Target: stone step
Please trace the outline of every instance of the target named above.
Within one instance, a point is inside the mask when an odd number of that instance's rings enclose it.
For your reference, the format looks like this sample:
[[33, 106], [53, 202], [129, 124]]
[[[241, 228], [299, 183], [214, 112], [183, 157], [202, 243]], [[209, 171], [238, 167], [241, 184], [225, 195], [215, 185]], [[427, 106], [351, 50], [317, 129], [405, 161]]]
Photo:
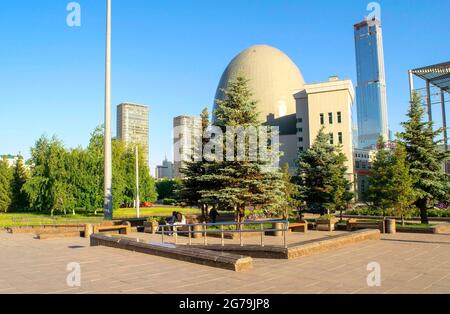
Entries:
[[50, 232], [40, 233], [36, 235], [36, 239], [42, 240], [53, 239], [66, 238], [79, 237], [81, 236], [81, 232], [79, 231], [71, 231], [67, 232]]

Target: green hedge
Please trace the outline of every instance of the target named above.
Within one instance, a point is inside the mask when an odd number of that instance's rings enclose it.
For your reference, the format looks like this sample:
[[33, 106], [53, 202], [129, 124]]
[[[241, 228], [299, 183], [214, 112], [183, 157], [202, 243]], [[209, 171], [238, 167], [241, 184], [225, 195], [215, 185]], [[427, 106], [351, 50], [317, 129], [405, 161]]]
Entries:
[[[364, 207], [353, 210], [347, 212], [348, 215], [375, 216], [381, 216], [381, 211], [370, 207]], [[428, 210], [428, 217], [434, 218], [449, 217], [450, 217], [450, 209], [438, 209], [434, 208]], [[420, 217], [420, 213], [419, 209], [415, 209], [413, 213], [412, 212], [412, 217]]]

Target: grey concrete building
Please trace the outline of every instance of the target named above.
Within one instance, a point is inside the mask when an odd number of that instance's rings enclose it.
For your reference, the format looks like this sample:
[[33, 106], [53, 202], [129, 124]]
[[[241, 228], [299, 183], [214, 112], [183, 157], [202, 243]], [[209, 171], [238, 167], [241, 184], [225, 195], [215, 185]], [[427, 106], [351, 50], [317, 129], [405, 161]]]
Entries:
[[149, 165], [149, 110], [148, 106], [131, 103], [121, 103], [117, 108], [117, 138], [125, 142], [127, 145], [132, 144], [139, 144], [144, 150], [146, 164]]
[[183, 165], [183, 161], [192, 160], [199, 147], [197, 144], [201, 145], [202, 125], [202, 121], [200, 117], [183, 115], [174, 118], [173, 124], [174, 132], [174, 177], [180, 177], [181, 175], [180, 170]]

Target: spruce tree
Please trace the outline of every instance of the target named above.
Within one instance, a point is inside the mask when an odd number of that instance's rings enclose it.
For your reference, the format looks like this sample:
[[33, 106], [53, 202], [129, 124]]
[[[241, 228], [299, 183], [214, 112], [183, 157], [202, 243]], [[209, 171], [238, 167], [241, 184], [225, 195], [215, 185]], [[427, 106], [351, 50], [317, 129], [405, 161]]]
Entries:
[[439, 145], [442, 144], [442, 140], [435, 140], [442, 135], [443, 129], [433, 130], [433, 126], [432, 122], [424, 122], [424, 110], [420, 103], [420, 96], [415, 92], [407, 115], [409, 120], [401, 124], [405, 130], [399, 135], [406, 148], [407, 161], [409, 165], [411, 175], [415, 178], [414, 187], [417, 193], [415, 204], [419, 209], [422, 223], [428, 224], [428, 206], [440, 201], [447, 201], [450, 190], [449, 176], [443, 171], [443, 166], [449, 157], [449, 153], [439, 149]]
[[26, 193], [23, 191], [23, 187], [27, 180], [28, 176], [27, 170], [25, 169], [23, 157], [19, 155], [17, 161], [13, 169], [12, 190], [12, 202], [11, 207], [16, 210], [23, 210], [28, 208], [28, 202]]
[[[182, 177], [181, 183], [176, 191], [177, 198], [182, 204], [192, 206], [197, 206], [201, 208], [203, 221], [206, 221], [208, 217], [208, 204], [207, 200], [203, 199], [200, 191], [204, 191], [213, 187], [207, 182], [203, 182], [202, 176], [206, 174], [207, 164], [202, 155], [201, 161], [189, 160], [183, 161], [183, 165], [180, 171]], [[210, 125], [208, 108], [204, 108], [201, 114], [202, 126], [202, 135]], [[205, 145], [205, 140], [202, 136], [202, 144]]]
[[[249, 206], [265, 208], [272, 211], [278, 211], [286, 205], [283, 192], [284, 186], [281, 173], [277, 171], [269, 170], [270, 161], [229, 160], [210, 162], [204, 160], [200, 163], [187, 162], [185, 168], [182, 172], [184, 176], [183, 186], [179, 193], [192, 202], [198, 202], [203, 207], [210, 205], [217, 206], [223, 209], [234, 209], [237, 221], [241, 221], [245, 215], [245, 211]], [[252, 99], [252, 95], [248, 86], [248, 82], [244, 77], [239, 77], [234, 81], [230, 82], [228, 88], [224, 91], [224, 99], [216, 101], [217, 106], [214, 113], [215, 118], [214, 125], [220, 127], [226, 135], [226, 127], [258, 127], [260, 123], [256, 107], [257, 102]], [[224, 138], [224, 156], [226, 156], [226, 142]], [[246, 141], [247, 150], [252, 144]], [[203, 113], [202, 120], [206, 121]], [[203, 122], [204, 129], [207, 123]]]
[[301, 195], [301, 199], [306, 202], [308, 208], [317, 209], [322, 213], [326, 213], [330, 210], [343, 210], [352, 197], [350, 181], [346, 178], [347, 174], [347, 169], [345, 165], [346, 158], [339, 147], [330, 144], [329, 139], [329, 135], [324, 132], [324, 127], [319, 132], [311, 148], [305, 151], [299, 153], [297, 161], [297, 174], [296, 181], [299, 186], [299, 191]]

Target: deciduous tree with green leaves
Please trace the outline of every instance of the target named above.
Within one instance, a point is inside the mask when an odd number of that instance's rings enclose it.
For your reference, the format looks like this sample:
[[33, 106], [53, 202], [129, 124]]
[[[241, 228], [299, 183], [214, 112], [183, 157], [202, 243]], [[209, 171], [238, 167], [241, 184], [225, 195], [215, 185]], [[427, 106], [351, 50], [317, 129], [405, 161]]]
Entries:
[[394, 214], [401, 217], [403, 226], [405, 222], [405, 218], [412, 213], [411, 205], [416, 201], [416, 193], [413, 186], [415, 181], [410, 173], [410, 169], [406, 159], [406, 150], [402, 142], [397, 141], [393, 154], [392, 168], [395, 171], [392, 173], [390, 186], [392, 187], [392, 199], [394, 211]]
[[301, 203], [302, 205], [299, 189], [295, 182], [294, 178], [290, 175], [289, 170], [289, 165], [287, 162], [282, 168], [281, 173], [282, 171], [282, 178], [284, 182], [284, 196], [286, 201], [287, 207], [286, 205], [284, 212], [283, 210], [283, 215], [284, 219], [288, 219], [293, 210], [300, 209]]
[[368, 177], [369, 186], [367, 194], [367, 199], [371, 206], [377, 210], [381, 210], [382, 215], [384, 216], [388, 215], [388, 211], [393, 208], [392, 197], [392, 193], [393, 193], [391, 184], [393, 171], [392, 156], [391, 152], [385, 148], [385, 142], [382, 136], [380, 136], [377, 145], [377, 152], [369, 172], [369, 179]]
[[1, 158], [0, 161], [0, 212], [7, 212], [11, 205], [12, 191], [11, 183], [13, 175], [11, 170], [5, 158]]
[[415, 200], [416, 194], [413, 187], [414, 179], [411, 175], [406, 158], [406, 151], [404, 145], [400, 141], [396, 141], [394, 150], [386, 148], [385, 142], [381, 136], [378, 142], [378, 151], [369, 174], [369, 188], [368, 199], [374, 208], [382, 211], [383, 216], [390, 214], [394, 214], [400, 216], [403, 223], [405, 218], [411, 210], [411, 206]]

